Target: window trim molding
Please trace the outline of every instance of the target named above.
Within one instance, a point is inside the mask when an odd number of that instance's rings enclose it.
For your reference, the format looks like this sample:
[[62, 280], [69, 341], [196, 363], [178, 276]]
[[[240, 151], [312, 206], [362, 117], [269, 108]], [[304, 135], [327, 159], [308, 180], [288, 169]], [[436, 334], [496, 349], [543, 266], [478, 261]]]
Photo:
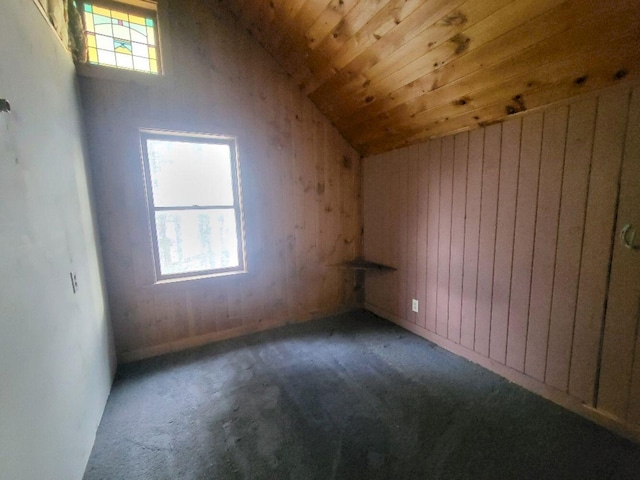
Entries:
[[[186, 281], [228, 276], [248, 273], [242, 192], [238, 141], [238, 137], [233, 135], [200, 133], [170, 130], [139, 128], [138, 133], [140, 148], [140, 156], [146, 205], [148, 233], [152, 250], [153, 264], [153, 285], [167, 284]], [[239, 266], [209, 270], [194, 271], [176, 274], [162, 274], [161, 270], [155, 216], [158, 207], [154, 207], [153, 194], [148, 160], [147, 139], [154, 139], [180, 141], [186, 141], [190, 143], [225, 144], [230, 147], [233, 198], [234, 202], [233, 207], [223, 207], [227, 209], [233, 209], [236, 221], [236, 234]], [[195, 210], [191, 206], [184, 210]], [[162, 211], [165, 207], [159, 207]]]

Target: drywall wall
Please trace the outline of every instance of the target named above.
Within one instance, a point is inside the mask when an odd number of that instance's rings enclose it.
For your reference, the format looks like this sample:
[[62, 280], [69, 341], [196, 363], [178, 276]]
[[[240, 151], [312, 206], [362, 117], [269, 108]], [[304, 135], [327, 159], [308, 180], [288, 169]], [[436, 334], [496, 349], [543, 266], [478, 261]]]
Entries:
[[[70, 480], [82, 478], [109, 391], [114, 367], [107, 308], [101, 273], [83, 150], [81, 123], [74, 68], [71, 58], [32, 0], [5, 2], [0, 20], [1, 41], [0, 96], [10, 101], [11, 113], [0, 113], [0, 292], [0, 480]], [[77, 274], [78, 292], [73, 294], [69, 272]]]
[[[366, 281], [366, 307], [452, 350], [565, 404], [598, 407], [598, 382], [615, 376], [598, 377], [621, 167], [626, 135], [634, 135], [627, 118], [636, 118], [637, 101], [631, 102], [631, 88], [616, 88], [497, 124], [364, 159], [364, 254], [367, 259], [396, 267], [398, 271], [368, 274]], [[624, 362], [627, 371], [618, 384], [608, 386], [607, 396], [627, 395], [633, 361], [633, 327], [638, 321], [632, 316], [624, 321], [631, 333]], [[606, 408], [607, 415], [615, 414], [619, 423], [625, 423], [626, 407]], [[419, 312], [412, 312], [411, 299], [419, 299]]]
[[[355, 307], [359, 303], [355, 273], [332, 266], [361, 253], [360, 158], [266, 52], [237, 23], [234, 17], [225, 11], [222, 3], [194, 0], [170, 1], [158, 5], [166, 76], [158, 78], [110, 69], [83, 68], [82, 89], [109, 295], [119, 360], [125, 361], [179, 349], [288, 322], [301, 320]], [[138, 128], [146, 128], [236, 135], [238, 139], [246, 232], [247, 274], [155, 285], [153, 261], [139, 148]]]

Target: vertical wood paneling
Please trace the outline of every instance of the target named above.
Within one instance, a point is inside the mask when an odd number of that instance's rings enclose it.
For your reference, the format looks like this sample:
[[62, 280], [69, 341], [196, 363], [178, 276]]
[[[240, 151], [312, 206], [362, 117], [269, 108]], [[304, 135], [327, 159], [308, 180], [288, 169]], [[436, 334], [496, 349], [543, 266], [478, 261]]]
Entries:
[[597, 100], [592, 98], [571, 105], [568, 124], [565, 163], [562, 184], [561, 204], [557, 244], [555, 274], [551, 309], [545, 382], [563, 391], [568, 389], [570, 359], [572, 346], [579, 273], [584, 227], [584, 220]]
[[409, 259], [408, 242], [408, 233], [409, 225], [408, 212], [409, 208], [408, 185], [408, 170], [409, 166], [408, 157], [408, 149], [400, 149], [400, 158], [394, 161], [394, 168], [397, 170], [396, 181], [389, 187], [393, 190], [388, 193], [398, 200], [390, 205], [399, 207], [389, 211], [389, 214], [395, 217], [395, 219], [389, 219], [391, 223], [395, 222], [395, 226], [398, 257], [397, 263], [390, 263], [398, 267], [398, 271], [394, 273], [398, 276], [398, 294], [393, 312], [406, 318], [408, 293], [407, 295], [408, 284], [407, 280], [408, 272], [407, 264]]
[[[627, 417], [628, 422], [636, 426], [640, 426], [640, 334], [638, 331], [640, 327], [636, 327], [636, 339], [634, 351], [634, 358], [629, 397], [629, 403]], [[638, 305], [638, 312], [636, 315], [636, 322], [640, 324], [640, 305]]]
[[[639, 352], [635, 352], [640, 310], [640, 251], [633, 251], [623, 246], [620, 239], [616, 236], [613, 251], [613, 258], [602, 349], [602, 357], [597, 404], [598, 408], [621, 418], [627, 418], [632, 381], [633, 368], [634, 358]], [[640, 143], [638, 139], [640, 135], [640, 93], [637, 89], [632, 97], [630, 114], [623, 159], [617, 228], [619, 233], [625, 224], [633, 224], [636, 230], [640, 229]], [[609, 139], [613, 144], [609, 150], [611, 155], [608, 159], [613, 165], [617, 164], [615, 155], [621, 153], [617, 148], [624, 139], [622, 132], [615, 128], [617, 124], [606, 124], [612, 128]], [[597, 159], [598, 136], [594, 148], [594, 164]], [[617, 114], [624, 118], [624, 113], [619, 110]], [[621, 94], [620, 103], [625, 100]], [[638, 236], [635, 243], [640, 244]]]
[[402, 296], [400, 284], [405, 281], [404, 266], [401, 262], [401, 253], [402, 239], [399, 224], [399, 219], [406, 205], [402, 196], [404, 190], [400, 179], [406, 179], [401, 170], [404, 163], [401, 157], [395, 157], [389, 153], [365, 160], [363, 184], [364, 232], [374, 232], [366, 236], [364, 243], [364, 254], [367, 259], [398, 268], [397, 271], [383, 273], [373, 272], [365, 276], [365, 287], [366, 299], [375, 299], [377, 306], [394, 315], [403, 315], [405, 310], [398, 310]]
[[[410, 235], [416, 235], [417, 294], [420, 298], [420, 248], [424, 249], [426, 268], [424, 279], [426, 337], [441, 340], [457, 352], [469, 350], [469, 358], [489, 357], [488, 365], [511, 372], [526, 386], [535, 385], [572, 405], [578, 400], [592, 406], [599, 390], [597, 409], [623, 420], [640, 425], [640, 276], [640, 254], [622, 247], [617, 235], [625, 223], [640, 224], [640, 88], [631, 95], [628, 89], [621, 87], [495, 125], [421, 144], [421, 148], [429, 152], [429, 161], [416, 167], [417, 188], [416, 227], [406, 227]], [[376, 188], [391, 187], [385, 199], [396, 207], [377, 204], [379, 224], [388, 225], [385, 212], [401, 208], [399, 191], [414, 193], [411, 168], [403, 185], [395, 185], [397, 173], [379, 163], [381, 158], [393, 163], [406, 156], [402, 150], [364, 160], [377, 165]], [[374, 307], [384, 304], [384, 296], [397, 294], [391, 273], [368, 301]], [[599, 371], [600, 345], [604, 335], [602, 367]], [[614, 232], [620, 178], [619, 214]], [[385, 232], [384, 236], [399, 237], [398, 232]], [[410, 327], [421, 331], [420, 320]], [[409, 269], [399, 275], [414, 275]]]
[[496, 227], [500, 165], [500, 150], [502, 125], [498, 124], [485, 129], [483, 178], [482, 185], [479, 247], [478, 282], [476, 309], [476, 327], [474, 350], [484, 356], [488, 356], [489, 352], [491, 321], [491, 311], [493, 282]]
[[440, 205], [439, 218], [438, 261], [437, 300], [437, 333], [446, 338], [448, 331], [449, 280], [451, 238], [451, 219], [454, 146], [453, 137], [446, 137], [442, 139], [441, 154], [440, 189]]
[[524, 371], [525, 353], [529, 310], [532, 263], [538, 188], [538, 180], [542, 133], [543, 115], [539, 113], [523, 118], [520, 158], [520, 165], [518, 177], [518, 187], [511, 287], [511, 296], [510, 300], [507, 351], [507, 365], [519, 371]]
[[497, 221], [493, 287], [490, 348], [490, 357], [501, 363], [506, 363], [506, 351], [512, 263], [518, 176], [521, 127], [521, 119], [515, 119], [503, 124], [502, 137]]
[[455, 136], [452, 211], [451, 234], [450, 267], [449, 304], [448, 338], [456, 343], [460, 342], [462, 298], [465, 227], [466, 189], [469, 132], [465, 132]]
[[429, 143], [429, 187], [428, 224], [427, 257], [427, 293], [426, 318], [427, 328], [436, 333], [437, 304], [438, 266], [439, 225], [440, 197], [440, 170], [441, 148], [441, 140], [437, 139]]
[[467, 177], [467, 191], [463, 279], [462, 306], [461, 338], [459, 343], [472, 350], [474, 345], [475, 337], [475, 328], [478, 268], [478, 253], [480, 222], [480, 215], [484, 142], [484, 132], [482, 128], [471, 132], [469, 138], [469, 151]]
[[[611, 253], [611, 247], [616, 209], [619, 176], [628, 106], [628, 91], [615, 91], [603, 95], [599, 98], [590, 175], [582, 259], [581, 264], [570, 375], [570, 393], [589, 403], [593, 402], [598, 364]], [[610, 377], [605, 376], [602, 385], [603, 396], [598, 399], [598, 407], [615, 414], [622, 412], [625, 408], [617, 397], [618, 390], [608, 384]]]
[[[273, 59], [242, 30], [227, 11], [214, 11], [199, 0], [184, 0], [168, 27], [172, 38], [173, 70], [171, 89], [163, 82], [146, 85], [86, 77], [80, 79], [92, 163], [99, 221], [119, 359], [124, 360], [138, 358], [296, 320], [300, 320], [354, 306], [357, 300], [352, 272], [327, 266], [354, 258], [361, 253], [360, 158], [312, 103], [303, 96]], [[238, 139], [246, 233], [248, 274], [176, 282], [172, 284], [155, 284], [140, 159], [138, 128], [148, 128], [236, 135]]]
[[418, 165], [418, 205], [417, 210], [418, 214], [417, 231], [417, 297], [419, 301], [419, 311], [417, 316], [416, 323], [421, 326], [426, 328], [427, 284], [427, 263], [428, 225], [429, 219], [428, 215], [429, 209], [429, 153], [428, 144], [418, 144], [416, 153]]
[[[609, 347], [615, 349], [614, 356], [624, 352], [617, 349], [616, 338], [611, 335], [611, 328], [620, 329], [615, 333], [635, 335], [635, 344], [633, 350], [633, 362], [630, 382], [627, 418], [630, 423], [640, 426], [640, 250], [631, 251], [623, 247], [618, 240], [615, 254], [611, 280], [609, 305], [613, 307], [607, 314], [604, 344], [602, 375], [608, 375], [608, 366], [617, 361], [629, 362], [629, 358], [619, 356], [605, 368], [605, 358], [610, 361], [610, 357], [604, 356]], [[637, 232], [640, 227], [640, 88], [635, 88], [631, 102], [621, 180], [620, 205], [618, 216], [618, 233], [624, 225], [631, 223], [635, 227]], [[624, 319], [621, 326], [611, 324], [619, 318]], [[614, 298], [612, 293], [618, 291], [621, 298]], [[640, 237], [636, 234], [636, 245], [640, 244]]]
[[525, 365], [525, 373], [539, 380], [544, 380], [548, 338], [549, 320], [553, 288], [558, 223], [562, 177], [564, 161], [568, 107], [564, 106], [545, 111], [544, 120], [538, 192], [538, 199], [531, 286]]
[[405, 317], [414, 323], [417, 321], [417, 313], [412, 310], [411, 299], [417, 299], [417, 282], [418, 266], [417, 262], [418, 236], [418, 191], [419, 187], [418, 182], [418, 146], [416, 145], [406, 149], [407, 172], [407, 187], [406, 191], [407, 213], [407, 260], [406, 264], [407, 274], [406, 279], [407, 291], [405, 301], [406, 313]]

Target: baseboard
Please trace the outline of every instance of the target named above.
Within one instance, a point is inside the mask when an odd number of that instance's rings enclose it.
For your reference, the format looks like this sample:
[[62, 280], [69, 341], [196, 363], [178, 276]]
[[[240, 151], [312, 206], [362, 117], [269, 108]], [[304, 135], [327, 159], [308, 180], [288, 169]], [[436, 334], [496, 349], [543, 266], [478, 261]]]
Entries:
[[165, 354], [190, 349], [211, 343], [279, 327], [294, 323], [299, 323], [334, 315], [338, 315], [363, 308], [363, 304], [350, 304], [341, 307], [322, 310], [313, 311], [302, 317], [280, 319], [271, 321], [258, 322], [220, 331], [180, 339], [173, 341], [138, 349], [120, 352], [117, 355], [119, 364], [128, 363]]
[[528, 376], [518, 371], [468, 349], [420, 326], [405, 320], [365, 301], [364, 308], [378, 316], [390, 321], [411, 332], [428, 340], [444, 349], [473, 362], [532, 392], [590, 420], [599, 425], [612, 431], [617, 434], [640, 444], [640, 428], [628, 424], [621, 419], [607, 414], [587, 405], [566, 393]]

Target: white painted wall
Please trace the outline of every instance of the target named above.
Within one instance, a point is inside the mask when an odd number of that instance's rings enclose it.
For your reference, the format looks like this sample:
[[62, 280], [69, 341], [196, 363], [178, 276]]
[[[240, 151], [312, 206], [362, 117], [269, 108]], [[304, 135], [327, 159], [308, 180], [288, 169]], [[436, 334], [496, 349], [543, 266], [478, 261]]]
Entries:
[[[11, 114], [0, 113], [0, 480], [74, 480], [82, 477], [110, 388], [115, 364], [84, 155], [79, 104], [72, 61], [32, 0], [13, 0], [2, 3], [0, 18], [0, 97], [11, 101]], [[79, 292], [72, 293], [69, 271], [77, 272]]]

